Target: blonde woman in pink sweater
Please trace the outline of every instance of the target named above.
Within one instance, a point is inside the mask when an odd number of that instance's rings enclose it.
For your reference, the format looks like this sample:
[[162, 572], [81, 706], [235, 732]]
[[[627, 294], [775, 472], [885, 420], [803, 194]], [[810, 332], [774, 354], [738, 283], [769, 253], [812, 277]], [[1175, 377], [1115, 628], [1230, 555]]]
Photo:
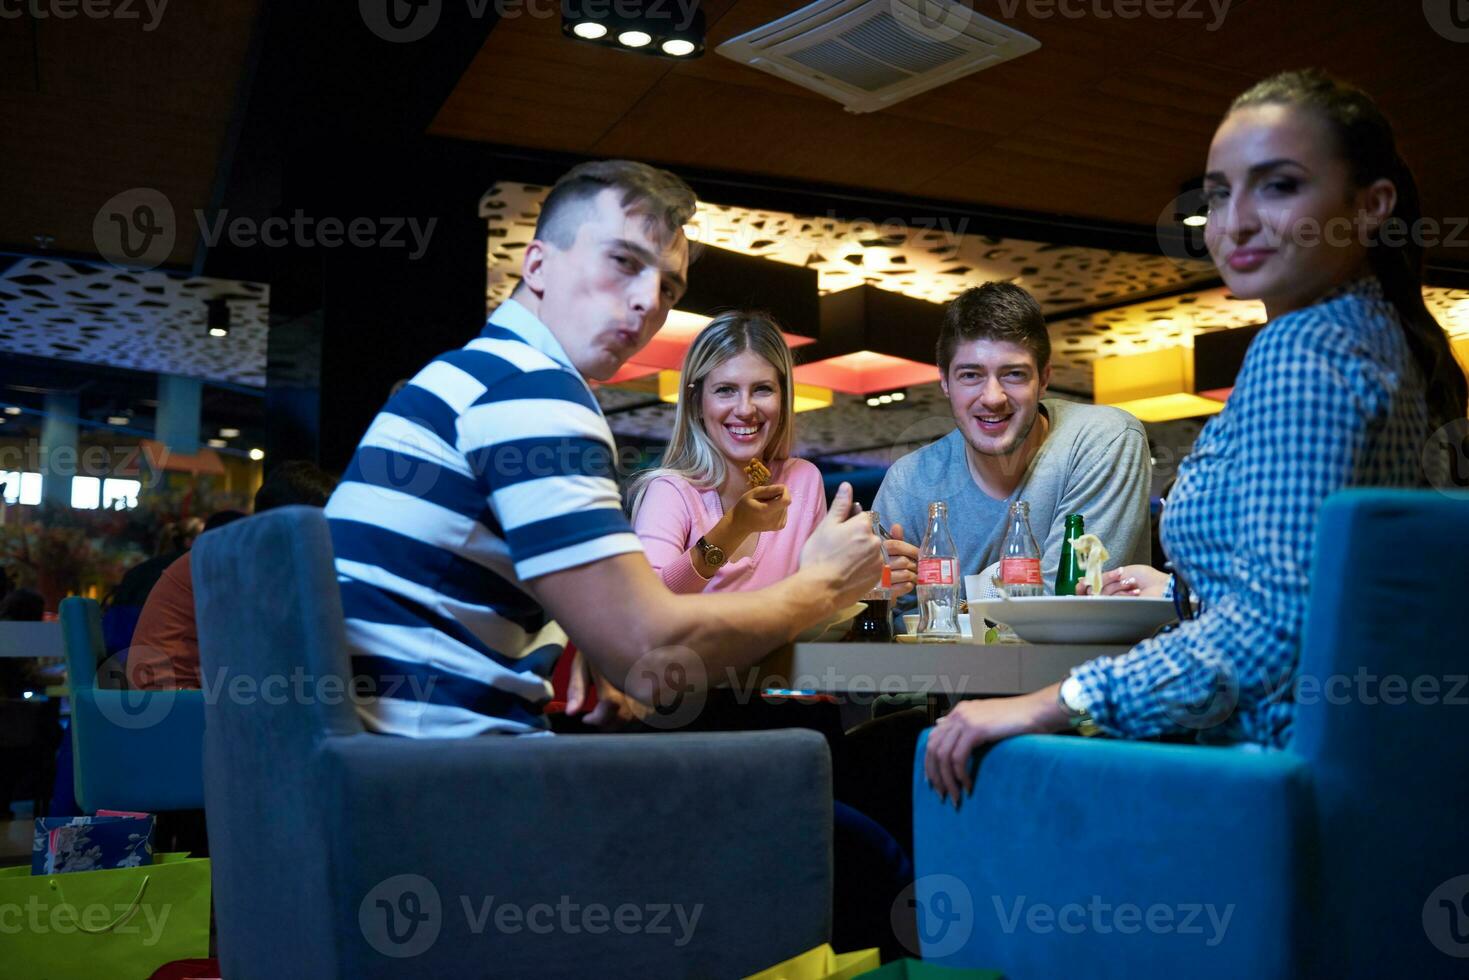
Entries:
[[[791, 456], [794, 439], [791, 353], [777, 325], [764, 314], [740, 311], [720, 315], [702, 331], [686, 353], [673, 432], [661, 467], [637, 474], [627, 488], [633, 523], [650, 563], [672, 592], [682, 593], [755, 590], [777, 582], [797, 571], [801, 547], [827, 511], [821, 474], [811, 462]], [[913, 577], [909, 561], [901, 556], [894, 562], [893, 585], [905, 591]], [[757, 461], [769, 474], [762, 485], [758, 466], [752, 481], [751, 468]]]

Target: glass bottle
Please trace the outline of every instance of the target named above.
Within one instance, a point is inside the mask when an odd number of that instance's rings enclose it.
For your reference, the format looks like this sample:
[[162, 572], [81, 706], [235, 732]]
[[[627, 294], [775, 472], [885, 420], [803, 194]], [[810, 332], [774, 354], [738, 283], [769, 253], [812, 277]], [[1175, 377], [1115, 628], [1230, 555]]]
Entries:
[[1073, 541], [1084, 534], [1084, 519], [1082, 514], [1071, 514], [1066, 516], [1063, 542], [1055, 581], [1054, 592], [1056, 596], [1076, 596], [1076, 587], [1082, 576], [1080, 561], [1073, 548]]
[[[891, 570], [887, 562], [887, 551], [883, 548], [883, 564], [881, 578], [878, 584], [860, 599], [865, 609], [854, 620], [846, 639], [855, 642], [893, 642], [893, 632], [891, 585]], [[881, 542], [881, 522], [877, 512], [870, 510], [869, 515], [874, 532]]]
[[1041, 576], [1040, 552], [1030, 526], [1028, 501], [1016, 501], [1010, 506], [1009, 521], [1010, 528], [1005, 538], [1001, 554], [1001, 582], [1008, 595], [1013, 598], [1044, 595], [1044, 589]]
[[947, 526], [946, 505], [942, 502], [931, 502], [929, 506], [928, 526], [919, 552], [916, 596], [919, 613], [918, 637], [920, 642], [957, 642], [960, 633], [957, 618], [959, 594], [957, 553]]

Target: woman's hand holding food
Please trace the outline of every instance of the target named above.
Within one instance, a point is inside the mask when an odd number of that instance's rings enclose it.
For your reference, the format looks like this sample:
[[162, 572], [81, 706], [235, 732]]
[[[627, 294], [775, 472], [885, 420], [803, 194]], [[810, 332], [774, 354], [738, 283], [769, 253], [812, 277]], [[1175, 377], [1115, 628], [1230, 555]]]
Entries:
[[779, 483], [752, 487], [741, 496], [731, 509], [730, 515], [732, 526], [742, 537], [757, 533], [781, 530], [785, 525], [791, 500], [789, 488]]
[[[1103, 573], [1103, 584], [1102, 595], [1111, 595], [1154, 597], [1163, 597], [1171, 576], [1150, 566], [1144, 565], [1125, 565]], [[1090, 589], [1084, 580], [1077, 584], [1077, 595], [1090, 595]]]

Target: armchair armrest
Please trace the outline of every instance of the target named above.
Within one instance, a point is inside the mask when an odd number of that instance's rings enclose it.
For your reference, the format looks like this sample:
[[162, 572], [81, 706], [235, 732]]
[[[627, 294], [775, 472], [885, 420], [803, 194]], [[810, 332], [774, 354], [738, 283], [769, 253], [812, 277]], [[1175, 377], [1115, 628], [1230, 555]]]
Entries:
[[1177, 975], [1196, 977], [1287, 977], [1297, 975], [1308, 833], [1309, 780], [1303, 760], [1288, 752], [1126, 742], [1058, 736], [1026, 736], [999, 743], [980, 758], [974, 793], [958, 807], [943, 804], [923, 778], [927, 732], [918, 744], [914, 778], [915, 848], [919, 911], [936, 899], [970, 911], [970, 930], [957, 920], [948, 935], [941, 935], [932, 916], [923, 951], [944, 964], [997, 967], [1014, 979], [1057, 975], [1060, 968], [1096, 978]]
[[830, 926], [832, 805], [829, 756], [823, 738], [810, 731], [753, 733], [408, 740], [366, 735], [327, 739], [319, 757], [326, 813], [351, 815], [349, 824], [328, 837], [342, 976], [394, 976], [402, 964], [364, 944], [358, 906], [380, 882], [395, 875], [416, 874], [432, 882], [443, 908], [440, 937], [412, 964], [419, 975], [477, 975], [493, 962], [495, 975], [599, 975], [599, 961], [614, 960], [619, 976], [742, 976], [828, 940]]

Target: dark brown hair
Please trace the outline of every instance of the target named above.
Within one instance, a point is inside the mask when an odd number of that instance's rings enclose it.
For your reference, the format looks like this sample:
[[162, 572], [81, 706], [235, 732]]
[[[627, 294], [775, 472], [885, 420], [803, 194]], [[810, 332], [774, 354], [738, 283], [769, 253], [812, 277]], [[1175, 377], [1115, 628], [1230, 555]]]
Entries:
[[1047, 326], [1038, 303], [1027, 290], [1008, 282], [990, 282], [966, 291], [949, 303], [945, 310], [936, 349], [937, 363], [946, 378], [958, 344], [974, 340], [1002, 341], [1020, 345], [1032, 354], [1039, 372], [1048, 366], [1051, 354], [1051, 345]]
[[662, 232], [671, 234], [687, 224], [695, 212], [696, 198], [692, 190], [676, 175], [640, 162], [623, 160], [588, 161], [575, 166], [559, 179], [543, 203], [535, 232], [536, 238], [548, 241], [563, 249], [572, 245], [585, 209], [596, 196], [608, 188], [622, 191], [621, 207], [645, 212]]
[[1392, 245], [1381, 241], [1376, 234], [1369, 240], [1368, 259], [1371, 271], [1381, 283], [1384, 294], [1398, 312], [1408, 346], [1424, 380], [1431, 424], [1435, 427], [1464, 416], [1469, 399], [1469, 383], [1452, 353], [1447, 335], [1425, 304], [1422, 293], [1424, 249], [1417, 237], [1423, 215], [1417, 184], [1409, 167], [1398, 152], [1392, 126], [1370, 96], [1318, 69], [1282, 72], [1258, 83], [1234, 100], [1229, 111], [1268, 104], [1296, 105], [1316, 113], [1330, 132], [1338, 157], [1348, 165], [1354, 184], [1361, 189], [1382, 178], [1393, 181], [1397, 194], [1395, 209], [1383, 227], [1393, 227]]

